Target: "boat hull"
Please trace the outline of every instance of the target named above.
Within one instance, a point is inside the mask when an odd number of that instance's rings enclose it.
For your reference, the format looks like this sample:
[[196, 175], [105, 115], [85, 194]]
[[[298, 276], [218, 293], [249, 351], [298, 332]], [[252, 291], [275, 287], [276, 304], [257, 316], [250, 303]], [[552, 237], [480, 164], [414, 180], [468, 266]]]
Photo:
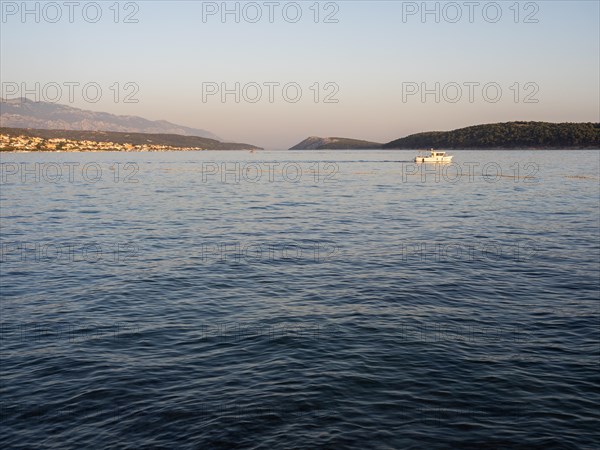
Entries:
[[452, 160], [453, 156], [446, 156], [442, 157], [417, 157], [415, 158], [415, 162], [420, 163], [450, 163]]

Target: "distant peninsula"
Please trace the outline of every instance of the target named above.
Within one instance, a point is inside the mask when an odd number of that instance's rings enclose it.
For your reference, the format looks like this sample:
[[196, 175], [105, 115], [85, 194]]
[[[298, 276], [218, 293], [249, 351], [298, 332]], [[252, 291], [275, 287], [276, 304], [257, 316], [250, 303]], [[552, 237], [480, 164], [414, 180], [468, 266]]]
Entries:
[[253, 145], [241, 143], [225, 143], [212, 139], [195, 136], [185, 136], [174, 134], [159, 134], [99, 131], [53, 130], [14, 128], [0, 127], [0, 151], [62, 151], [67, 152], [90, 151], [185, 151], [212, 150], [262, 150], [262, 148]]
[[596, 149], [600, 148], [600, 123], [566, 123], [526, 122], [520, 121], [479, 125], [448, 131], [433, 131], [414, 134], [390, 142], [386, 144], [377, 144], [372, 142], [341, 138], [322, 138], [310, 137], [289, 150], [308, 149], [423, 149], [427, 148], [448, 149]]

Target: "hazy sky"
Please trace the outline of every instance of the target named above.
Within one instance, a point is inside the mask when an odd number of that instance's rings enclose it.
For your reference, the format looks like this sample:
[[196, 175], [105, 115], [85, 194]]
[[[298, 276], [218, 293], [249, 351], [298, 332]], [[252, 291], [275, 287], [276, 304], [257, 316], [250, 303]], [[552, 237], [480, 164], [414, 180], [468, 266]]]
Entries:
[[[226, 7], [235, 12], [222, 17], [223, 2], [175, 1], [113, 2], [26, 2], [32, 12], [22, 17], [22, 2], [2, 2], [0, 74], [5, 98], [16, 82], [34, 90], [37, 81], [44, 99], [87, 109], [159, 119], [208, 130], [224, 138], [272, 148], [288, 148], [310, 135], [350, 137], [385, 142], [419, 131], [451, 129], [474, 124], [509, 120], [600, 121], [599, 1], [477, 2], [425, 2], [430, 13], [422, 17], [422, 2], [379, 1], [305, 2], [227, 2]], [[220, 93], [208, 95], [223, 86], [232, 92], [222, 99]], [[70, 100], [68, 82], [78, 83]], [[103, 94], [95, 101], [95, 86], [100, 86]], [[137, 104], [124, 102], [127, 94], [137, 100]], [[81, 86], [90, 83], [88, 89], [86, 98]], [[239, 82], [239, 104], [234, 96]], [[59, 94], [52, 82], [63, 87]], [[423, 99], [422, 87], [430, 91]]]

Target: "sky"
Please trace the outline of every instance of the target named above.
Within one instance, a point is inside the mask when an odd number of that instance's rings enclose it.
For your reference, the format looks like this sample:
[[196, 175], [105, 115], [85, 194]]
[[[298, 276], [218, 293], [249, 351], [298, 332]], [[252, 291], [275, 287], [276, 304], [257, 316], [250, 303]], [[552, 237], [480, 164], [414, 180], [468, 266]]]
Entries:
[[483, 123], [523, 120], [561, 122], [600, 121], [600, 1], [403, 2], [399, 1], [272, 1], [242, 2], [156, 1], [112, 2], [1, 2], [0, 43], [0, 78], [3, 98], [28, 96], [85, 109], [164, 120], [209, 131], [229, 141], [244, 142], [272, 149], [288, 148], [309, 136], [336, 136], [386, 142], [420, 131], [445, 130]]

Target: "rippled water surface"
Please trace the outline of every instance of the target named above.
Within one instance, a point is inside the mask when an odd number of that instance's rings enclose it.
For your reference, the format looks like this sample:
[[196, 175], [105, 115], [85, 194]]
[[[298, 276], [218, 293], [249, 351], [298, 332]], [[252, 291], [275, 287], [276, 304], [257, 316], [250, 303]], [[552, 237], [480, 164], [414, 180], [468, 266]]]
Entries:
[[598, 448], [600, 442], [599, 153], [592, 151], [552, 152], [455, 152], [455, 165], [444, 167], [411, 165], [414, 152], [255, 152], [32, 154], [3, 154], [1, 197], [1, 407], [0, 444], [1, 448], [253, 448], [257, 449], [542, 448]]

